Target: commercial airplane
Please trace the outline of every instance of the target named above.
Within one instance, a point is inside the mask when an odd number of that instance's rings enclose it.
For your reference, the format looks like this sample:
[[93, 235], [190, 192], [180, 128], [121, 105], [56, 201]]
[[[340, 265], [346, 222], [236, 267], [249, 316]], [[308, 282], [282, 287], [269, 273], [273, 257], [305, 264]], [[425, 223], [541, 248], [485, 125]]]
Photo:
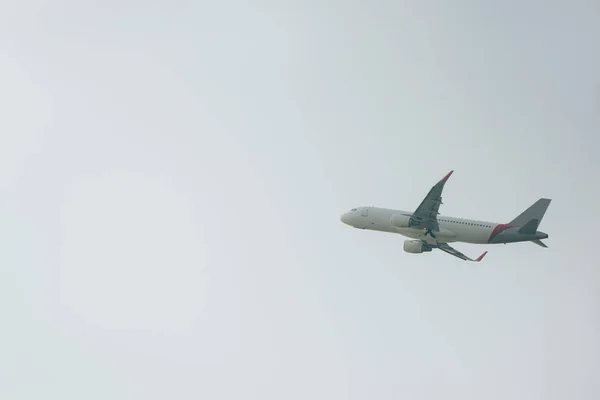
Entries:
[[486, 251], [476, 259], [471, 259], [452, 247], [447, 243], [458, 242], [477, 244], [491, 244], [523, 242], [529, 241], [545, 248], [548, 247], [540, 240], [548, 238], [548, 234], [537, 230], [540, 223], [552, 199], [541, 198], [518, 216], [507, 224], [473, 220], [444, 216], [440, 215], [438, 211], [442, 201], [442, 192], [445, 184], [454, 171], [450, 171], [447, 175], [434, 185], [419, 206], [412, 212], [374, 207], [362, 207], [354, 208], [341, 215], [341, 222], [356, 228], [392, 233], [397, 233], [415, 240], [404, 240], [404, 251], [411, 253], [431, 252], [435, 248], [464, 260], [480, 262], [487, 253]]

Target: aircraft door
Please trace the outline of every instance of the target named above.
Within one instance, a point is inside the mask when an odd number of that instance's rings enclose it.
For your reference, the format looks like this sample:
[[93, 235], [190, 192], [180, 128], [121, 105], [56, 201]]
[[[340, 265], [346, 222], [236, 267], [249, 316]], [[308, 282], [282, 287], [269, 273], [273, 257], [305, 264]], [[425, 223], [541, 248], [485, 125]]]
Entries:
[[367, 207], [363, 207], [361, 211], [361, 216], [366, 217], [368, 216], [368, 209]]

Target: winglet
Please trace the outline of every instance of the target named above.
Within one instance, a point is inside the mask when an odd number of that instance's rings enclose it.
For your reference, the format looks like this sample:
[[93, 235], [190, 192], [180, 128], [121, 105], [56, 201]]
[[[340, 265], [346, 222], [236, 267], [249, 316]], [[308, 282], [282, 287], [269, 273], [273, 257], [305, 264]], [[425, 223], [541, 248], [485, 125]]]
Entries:
[[487, 253], [489, 251], [486, 251], [474, 261], [479, 262], [484, 258], [484, 257]]
[[441, 182], [445, 182], [444, 183], [449, 179], [452, 174], [453, 174], [454, 170], [450, 171], [444, 178], [442, 178]]

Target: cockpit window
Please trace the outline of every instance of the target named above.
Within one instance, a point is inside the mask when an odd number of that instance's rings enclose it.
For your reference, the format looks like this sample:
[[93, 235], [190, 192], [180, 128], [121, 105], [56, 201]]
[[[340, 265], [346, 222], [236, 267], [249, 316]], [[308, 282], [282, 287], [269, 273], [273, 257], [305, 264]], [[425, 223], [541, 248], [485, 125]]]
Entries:
[[352, 211], [357, 211], [357, 208], [353, 208], [353, 209], [350, 210]]

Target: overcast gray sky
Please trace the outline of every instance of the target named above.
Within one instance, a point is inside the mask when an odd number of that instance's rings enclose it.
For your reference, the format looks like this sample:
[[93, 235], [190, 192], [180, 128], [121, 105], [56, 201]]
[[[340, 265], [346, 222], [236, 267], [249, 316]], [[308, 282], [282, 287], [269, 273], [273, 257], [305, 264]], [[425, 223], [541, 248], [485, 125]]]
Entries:
[[[3, 2], [0, 6], [0, 274], [0, 398], [5, 399], [499, 399], [599, 399], [600, 393], [600, 271], [597, 252], [600, 94], [600, 3], [596, 1], [456, 1], [452, 2], [364, 1], [56, 1]], [[470, 264], [440, 252], [412, 256], [403, 252], [401, 236], [352, 229], [339, 221], [340, 214], [359, 204], [414, 210], [432, 185], [453, 168], [455, 172], [445, 188], [442, 214], [507, 223], [541, 196], [554, 199], [540, 228], [550, 235], [548, 250], [529, 244], [483, 246], [455, 245], [471, 257], [490, 250], [483, 263]]]

